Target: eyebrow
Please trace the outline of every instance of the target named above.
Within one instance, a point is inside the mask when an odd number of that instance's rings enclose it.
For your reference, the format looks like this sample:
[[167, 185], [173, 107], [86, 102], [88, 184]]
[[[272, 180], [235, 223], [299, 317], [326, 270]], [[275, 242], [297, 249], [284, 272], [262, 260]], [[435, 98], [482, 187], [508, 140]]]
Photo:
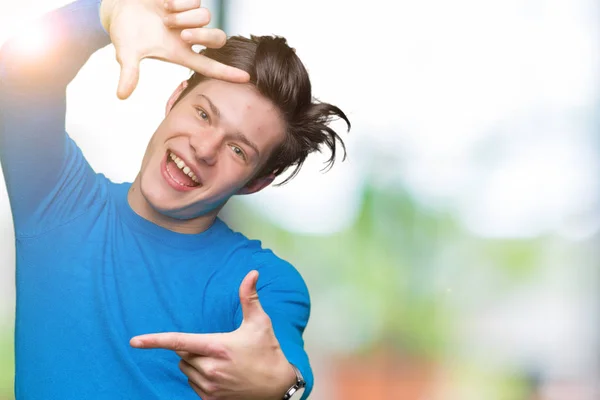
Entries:
[[[255, 144], [251, 141], [241, 132], [237, 130], [232, 136], [236, 139], [242, 142], [254, 150], [258, 156], [260, 156], [260, 152]], [[200, 94], [197, 96], [203, 98], [207, 101], [212, 112], [216, 117], [220, 119], [221, 115], [220, 111], [212, 101], [209, 97], [204, 94]]]
[[203, 94], [199, 94], [198, 97], [202, 97], [203, 98], [207, 101], [212, 112], [219, 118], [221, 117], [221, 115], [220, 111], [210, 99], [209, 97]]

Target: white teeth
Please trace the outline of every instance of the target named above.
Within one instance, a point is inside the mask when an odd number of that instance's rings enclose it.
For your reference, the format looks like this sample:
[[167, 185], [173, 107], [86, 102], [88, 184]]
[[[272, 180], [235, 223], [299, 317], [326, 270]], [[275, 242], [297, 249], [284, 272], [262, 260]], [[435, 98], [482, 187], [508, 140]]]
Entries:
[[180, 170], [191, 178], [194, 182], [199, 183], [200, 183], [196, 176], [195, 175], [191, 170], [186, 164], [184, 164], [186, 163], [173, 153], [168, 154], [170, 157], [174, 162]]

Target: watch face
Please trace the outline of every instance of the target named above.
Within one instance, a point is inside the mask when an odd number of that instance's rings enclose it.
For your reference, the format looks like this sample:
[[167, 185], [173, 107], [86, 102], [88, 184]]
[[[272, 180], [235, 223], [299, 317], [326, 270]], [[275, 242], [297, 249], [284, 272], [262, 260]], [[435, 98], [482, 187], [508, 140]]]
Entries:
[[305, 388], [303, 387], [301, 387], [297, 389], [297, 390], [291, 397], [292, 400], [300, 400], [302, 397], [305, 391]]

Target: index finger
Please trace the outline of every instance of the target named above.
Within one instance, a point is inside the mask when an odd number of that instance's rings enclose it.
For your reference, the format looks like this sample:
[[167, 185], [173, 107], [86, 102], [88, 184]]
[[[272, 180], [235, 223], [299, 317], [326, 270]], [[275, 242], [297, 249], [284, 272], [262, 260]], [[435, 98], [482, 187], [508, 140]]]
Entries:
[[236, 83], [247, 83], [250, 79], [250, 75], [246, 72], [240, 69], [223, 64], [207, 57], [201, 54], [196, 53], [190, 49], [185, 55], [181, 61], [182, 65], [191, 69], [207, 77]]
[[218, 340], [218, 334], [194, 334], [175, 332], [169, 332], [165, 333], [147, 334], [134, 337], [130, 340], [130, 346], [145, 349], [165, 349], [180, 352], [184, 351], [200, 355], [211, 355], [211, 344]]

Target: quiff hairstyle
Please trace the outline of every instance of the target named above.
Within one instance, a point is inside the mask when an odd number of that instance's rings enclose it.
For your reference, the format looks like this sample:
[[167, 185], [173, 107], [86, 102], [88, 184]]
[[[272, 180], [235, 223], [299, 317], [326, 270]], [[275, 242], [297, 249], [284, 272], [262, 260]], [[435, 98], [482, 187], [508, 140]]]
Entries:
[[[321, 102], [313, 98], [311, 84], [308, 73], [294, 49], [289, 46], [285, 38], [274, 36], [253, 36], [249, 38], [235, 36], [229, 38], [224, 46], [217, 49], [207, 48], [202, 50], [201, 54], [218, 62], [241, 69], [250, 75], [250, 83], [266, 98], [270, 100], [279, 110], [284, 120], [286, 129], [284, 141], [274, 150], [265, 164], [253, 178], [256, 179], [273, 174], [277, 177], [289, 168], [294, 167], [292, 173], [278, 185], [282, 185], [297, 175], [308, 155], [313, 152], [328, 149], [331, 154], [324, 169], [328, 171], [333, 165], [340, 145], [343, 152], [343, 160], [346, 156], [346, 148], [342, 139], [329, 125], [333, 120], [340, 119], [345, 120], [349, 132], [351, 126], [350, 121], [341, 109], [333, 105]], [[175, 104], [184, 97], [196, 86], [208, 78], [198, 73], [193, 73], [188, 80], [188, 85]]]

